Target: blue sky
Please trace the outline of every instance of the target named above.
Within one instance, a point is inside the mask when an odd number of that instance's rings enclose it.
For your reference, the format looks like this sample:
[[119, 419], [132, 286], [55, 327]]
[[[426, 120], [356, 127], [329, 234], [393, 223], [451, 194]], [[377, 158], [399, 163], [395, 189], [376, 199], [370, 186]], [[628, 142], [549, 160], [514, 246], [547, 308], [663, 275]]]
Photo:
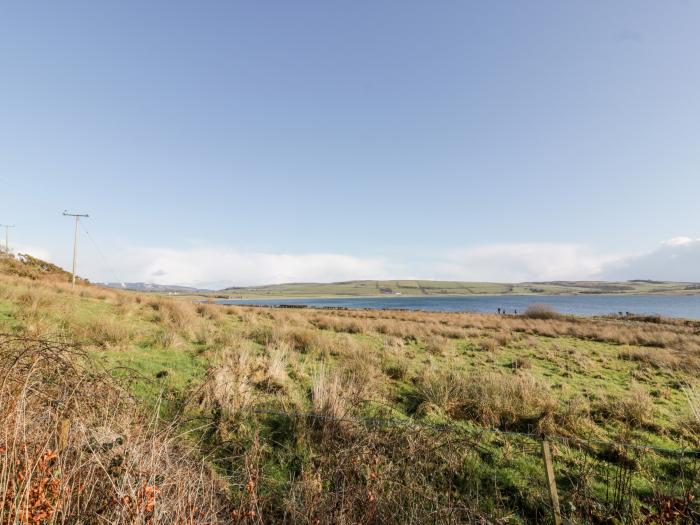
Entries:
[[[688, 1], [464, 2], [401, 1], [195, 2], [7, 2], [0, 13], [0, 222], [15, 223], [13, 249], [33, 251], [66, 266], [70, 260], [71, 224], [59, 214], [66, 208], [91, 213], [85, 225], [105, 256], [83, 235], [80, 268], [90, 279], [244, 283], [372, 277], [419, 277], [502, 280], [608, 277], [700, 279], [700, 259], [695, 258], [700, 221], [700, 66], [700, 3]], [[667, 253], [688, 263], [673, 273], [667, 264], [635, 266], [637, 259]]]

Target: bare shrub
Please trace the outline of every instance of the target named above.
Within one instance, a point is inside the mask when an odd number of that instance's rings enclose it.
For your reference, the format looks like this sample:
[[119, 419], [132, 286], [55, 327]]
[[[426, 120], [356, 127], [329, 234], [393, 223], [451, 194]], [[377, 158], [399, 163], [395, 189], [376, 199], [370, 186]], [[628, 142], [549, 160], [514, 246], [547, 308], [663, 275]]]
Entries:
[[549, 320], [554, 319], [558, 319], [562, 317], [562, 315], [555, 311], [551, 306], [544, 304], [533, 304], [528, 306], [524, 313], [523, 312], [523, 317], [531, 319]]
[[163, 424], [155, 417], [147, 417], [109, 377], [98, 372], [87, 357], [69, 346], [37, 340], [0, 336], [0, 523], [111, 523], [121, 525], [136, 523], [224, 523], [225, 495], [223, 485], [206, 465], [198, 459], [196, 449], [175, 440], [175, 428]]

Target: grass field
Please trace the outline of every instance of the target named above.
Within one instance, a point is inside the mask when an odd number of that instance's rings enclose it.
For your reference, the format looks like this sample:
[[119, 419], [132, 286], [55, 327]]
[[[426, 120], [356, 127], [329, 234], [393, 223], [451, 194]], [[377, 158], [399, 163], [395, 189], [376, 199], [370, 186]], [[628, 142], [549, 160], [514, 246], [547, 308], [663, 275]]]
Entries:
[[[486, 517], [497, 523], [547, 523], [551, 518], [539, 446], [544, 437], [552, 441], [562, 509], [578, 523], [689, 523], [696, 519], [697, 459], [685, 451], [700, 447], [700, 322], [654, 318], [580, 319], [537, 308], [521, 316], [380, 311], [272, 309], [222, 306], [80, 285], [72, 289], [58, 270], [20, 275], [11, 266], [0, 279], [0, 365], [0, 417], [4, 429], [0, 434], [0, 523], [87, 523], [96, 511], [113, 523], [464, 523]], [[23, 504], [43, 516], [35, 521], [21, 521]], [[43, 473], [44, 478], [29, 483], [26, 471]], [[672, 519], [664, 516], [664, 508], [677, 512]]]
[[294, 283], [264, 286], [231, 288], [214, 293], [218, 295], [227, 294], [233, 297], [249, 298], [306, 297], [358, 297], [396, 295], [413, 296], [440, 295], [517, 294], [519, 295], [628, 293], [626, 294], [696, 294], [700, 292], [700, 286], [694, 283], [657, 282], [643, 281], [605, 282], [587, 282], [581, 281], [522, 283], [511, 284], [476, 282], [413, 280], [391, 280], [389, 281], [355, 281], [332, 283]]

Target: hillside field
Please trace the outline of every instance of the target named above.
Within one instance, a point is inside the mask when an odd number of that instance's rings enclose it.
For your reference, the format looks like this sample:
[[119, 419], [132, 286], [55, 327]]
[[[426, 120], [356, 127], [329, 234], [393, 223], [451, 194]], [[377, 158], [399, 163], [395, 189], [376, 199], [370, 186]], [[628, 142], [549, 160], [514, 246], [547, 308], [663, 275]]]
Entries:
[[537, 308], [517, 317], [475, 314], [233, 307], [101, 288], [83, 283], [72, 289], [60, 269], [39, 267], [23, 273], [21, 263], [4, 261], [0, 287], [0, 523], [96, 523], [96, 515], [110, 523], [483, 523], [549, 523], [553, 516], [542, 460], [542, 439], [551, 443], [562, 513], [575, 523], [692, 523], [697, 520], [698, 466], [694, 450], [700, 447], [700, 322], [658, 318], [576, 318]]
[[232, 297], [251, 298], [356, 297], [402, 295], [407, 296], [504, 294], [527, 295], [587, 294], [700, 294], [700, 285], [693, 283], [659, 282], [651, 281], [623, 281], [619, 282], [603, 281], [571, 281], [518, 283], [514, 284], [475, 282], [416, 280], [391, 280], [389, 281], [354, 281], [331, 283], [294, 283], [274, 285], [228, 288], [215, 293], [216, 295], [227, 294]]

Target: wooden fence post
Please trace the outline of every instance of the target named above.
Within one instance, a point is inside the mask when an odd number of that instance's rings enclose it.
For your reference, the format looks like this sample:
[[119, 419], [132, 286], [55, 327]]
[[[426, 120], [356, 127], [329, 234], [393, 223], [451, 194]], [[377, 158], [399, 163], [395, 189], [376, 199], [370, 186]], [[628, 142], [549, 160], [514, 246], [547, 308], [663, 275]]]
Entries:
[[56, 439], [56, 452], [61, 453], [66, 447], [68, 443], [68, 439], [70, 430], [70, 422], [67, 418], [62, 418], [58, 424]]
[[552, 516], [555, 525], [561, 525], [562, 521], [561, 512], [553, 467], [551, 451], [549, 441], [545, 438], [542, 442], [542, 450], [545, 468], [546, 478], [550, 496], [550, 501], [552, 509]]

